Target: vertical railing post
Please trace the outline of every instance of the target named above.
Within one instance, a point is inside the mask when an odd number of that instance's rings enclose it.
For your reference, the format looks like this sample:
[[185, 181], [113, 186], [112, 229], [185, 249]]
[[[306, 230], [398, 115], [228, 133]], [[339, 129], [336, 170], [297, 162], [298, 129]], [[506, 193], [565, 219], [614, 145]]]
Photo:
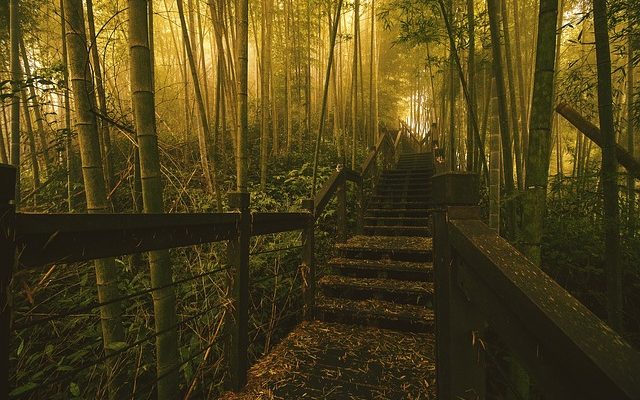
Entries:
[[230, 291], [232, 309], [227, 318], [229, 336], [228, 349], [230, 380], [232, 390], [237, 391], [241, 390], [246, 383], [248, 366], [248, 313], [249, 291], [249, 244], [251, 232], [250, 197], [248, 192], [230, 192], [229, 197], [229, 203], [232, 210], [238, 213], [237, 237], [229, 241], [228, 252]]
[[484, 329], [484, 324], [479, 318], [460, 289], [456, 287], [457, 271], [460, 261], [449, 242], [448, 223], [450, 219], [479, 218], [479, 181], [477, 175], [466, 173], [447, 173], [433, 176], [433, 190], [434, 204], [437, 210], [433, 215], [433, 237], [436, 327], [436, 357], [438, 397], [442, 399], [471, 398], [483, 399], [485, 395], [485, 370], [481, 356], [482, 352], [478, 351], [479, 342], [477, 333]]
[[313, 199], [304, 199], [302, 202], [302, 208], [310, 213], [302, 236], [302, 261], [301, 265], [302, 285], [304, 304], [304, 319], [309, 320], [314, 318], [316, 282], [315, 253], [315, 242], [314, 238], [315, 224], [315, 211]]
[[345, 242], [347, 238], [347, 220], [346, 201], [347, 203], [346, 194], [346, 181], [344, 172], [341, 172], [339, 177], [338, 182], [336, 193], [337, 201], [337, 216], [337, 238], [338, 242]]
[[366, 176], [362, 175], [356, 184], [357, 217], [356, 232], [358, 234], [362, 234], [364, 226], [365, 201], [364, 196], [364, 182]]
[[379, 170], [378, 165], [379, 153], [377, 150], [372, 164], [370, 168], [370, 175], [372, 178], [372, 185], [374, 185], [377, 183], [379, 176]]
[[10, 285], [12, 273], [16, 260], [15, 235], [15, 204], [16, 182], [16, 169], [11, 165], [0, 164], [0, 399], [4, 400], [9, 398], [9, 353], [11, 330]]
[[384, 169], [388, 169], [392, 167], [393, 163], [393, 152], [392, 147], [389, 143], [388, 138], [388, 136], [381, 144], [383, 148], [383, 157]]

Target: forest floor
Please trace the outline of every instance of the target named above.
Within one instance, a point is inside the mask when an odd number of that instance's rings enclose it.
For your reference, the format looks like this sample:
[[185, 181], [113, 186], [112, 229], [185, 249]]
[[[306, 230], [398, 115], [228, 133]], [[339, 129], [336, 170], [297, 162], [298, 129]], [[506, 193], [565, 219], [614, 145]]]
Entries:
[[227, 393], [220, 398], [229, 400], [260, 399], [400, 399], [435, 399], [435, 338], [433, 334], [408, 333], [370, 327], [311, 321], [300, 324], [274, 349], [250, 368], [248, 386], [239, 394]]

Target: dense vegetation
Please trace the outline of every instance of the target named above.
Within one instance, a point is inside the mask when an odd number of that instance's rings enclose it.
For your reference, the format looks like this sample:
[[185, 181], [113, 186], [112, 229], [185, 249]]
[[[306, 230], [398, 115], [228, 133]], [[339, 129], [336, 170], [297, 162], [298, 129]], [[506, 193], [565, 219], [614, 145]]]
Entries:
[[[482, 176], [485, 213], [490, 224], [636, 346], [640, 344], [640, 251], [637, 177], [617, 162], [615, 143], [631, 155], [638, 154], [637, 130], [640, 125], [637, 66], [640, 61], [640, 4], [634, 0], [407, 0], [328, 1], [254, 0], [242, 19], [244, 1], [200, 1], [12, 0], [0, 3], [0, 162], [19, 166], [19, 211], [49, 213], [72, 212], [213, 212], [228, 210], [227, 191], [250, 191], [253, 211], [299, 211], [301, 200], [313, 195], [313, 181], [324, 182], [338, 164], [357, 169], [383, 132], [407, 126], [418, 141], [441, 143], [449, 169], [474, 171]], [[11, 349], [14, 394], [82, 398], [116, 396], [121, 370], [127, 373], [125, 389], [144, 399], [156, 391], [155, 339], [177, 322], [180, 391], [187, 397], [210, 397], [222, 391], [225, 375], [221, 323], [227, 309], [224, 245], [213, 244], [112, 260], [14, 271], [12, 286], [14, 340]], [[251, 352], [254, 359], [267, 351], [300, 316], [300, 233], [253, 238], [251, 245]], [[175, 289], [175, 320], [160, 330], [154, 316], [167, 306], [151, 296], [151, 280]], [[553, 110], [564, 102], [600, 128], [602, 143], [594, 143]], [[334, 209], [331, 205], [318, 221], [317, 254], [321, 263], [335, 237]], [[107, 288], [127, 299], [111, 304], [120, 321], [111, 329], [100, 322]], [[242, 50], [248, 51], [248, 63], [243, 65]]]

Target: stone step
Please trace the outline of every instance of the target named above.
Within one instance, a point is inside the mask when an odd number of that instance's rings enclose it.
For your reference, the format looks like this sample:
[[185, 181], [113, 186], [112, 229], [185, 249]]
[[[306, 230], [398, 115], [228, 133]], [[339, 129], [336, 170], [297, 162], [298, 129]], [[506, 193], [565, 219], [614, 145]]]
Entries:
[[420, 168], [411, 169], [403, 168], [399, 168], [387, 170], [384, 170], [381, 175], [405, 175], [418, 176], [422, 175], [427, 176], [432, 176], [435, 170], [431, 167], [422, 167]]
[[426, 200], [415, 201], [411, 201], [391, 199], [384, 201], [381, 199], [371, 199], [373, 200], [369, 203], [369, 207], [375, 209], [391, 209], [395, 210], [400, 209], [411, 210], [428, 208], [431, 202]]
[[335, 275], [328, 275], [323, 277], [318, 281], [318, 285], [323, 295], [327, 297], [340, 298], [345, 298], [355, 300], [377, 299], [402, 304], [409, 304], [427, 306], [432, 306], [433, 296], [433, 284], [429, 282], [409, 281], [398, 281], [390, 279], [370, 278], [359, 278]]
[[420, 187], [408, 188], [400, 186], [394, 187], [386, 185], [378, 185], [375, 190], [376, 194], [381, 195], [401, 195], [424, 196], [429, 196], [431, 193], [431, 187], [424, 185], [427, 187]]
[[364, 229], [364, 234], [371, 235], [403, 236], [423, 236], [425, 237], [430, 235], [430, 228], [426, 227], [416, 226], [390, 226], [380, 225], [370, 226], [366, 225], [362, 228]]
[[390, 176], [383, 176], [378, 180], [377, 185], [383, 185], [406, 186], [412, 187], [415, 186], [424, 186], [426, 185], [431, 186], [431, 176], [418, 177], [414, 177], [408, 176], [404, 177]]
[[421, 205], [420, 209], [431, 203], [431, 194], [427, 193], [423, 194], [409, 194], [411, 195], [400, 193], [393, 193], [389, 194], [375, 194], [370, 196], [372, 204], [383, 203], [407, 203], [402, 205], [402, 207], [411, 208], [415, 208], [413, 204], [408, 204], [413, 202], [417, 206]]
[[433, 159], [433, 153], [414, 153], [410, 154], [401, 154], [399, 158], [399, 160], [404, 160], [425, 159]]
[[365, 216], [365, 225], [370, 226], [394, 226], [417, 227], [424, 227], [429, 225], [431, 218], [427, 217], [391, 217], [387, 216], [383, 217], [379, 216]]
[[387, 259], [401, 261], [426, 262], [432, 261], [432, 239], [425, 237], [369, 236], [361, 235], [356, 235], [345, 242], [336, 244], [336, 248], [338, 255], [345, 258], [374, 260]]
[[391, 189], [398, 190], [411, 189], [409, 190], [427, 189], [431, 190], [432, 186], [430, 179], [424, 178], [426, 179], [415, 180], [393, 179], [385, 179], [379, 180], [375, 188], [376, 189]]
[[433, 265], [429, 262], [420, 262], [396, 261], [388, 259], [376, 260], [337, 257], [329, 260], [328, 265], [336, 272], [344, 276], [368, 278], [374, 278], [417, 281], [427, 281], [433, 278]]
[[404, 173], [409, 172], [415, 174], [422, 173], [429, 174], [433, 174], [434, 168], [430, 166], [426, 165], [411, 164], [405, 163], [407, 164], [397, 164], [394, 170], [399, 172], [397, 173]]
[[365, 215], [367, 217], [389, 217], [393, 218], [400, 217], [405, 217], [409, 218], [413, 217], [422, 218], [430, 218], [430, 209], [425, 208], [421, 209], [396, 209], [374, 208], [367, 208]]
[[316, 318], [322, 321], [364, 325], [373, 327], [412, 332], [426, 333], [434, 329], [434, 312], [425, 306], [405, 304], [399, 304], [382, 300], [371, 299], [365, 300], [338, 299], [319, 295], [316, 299]]

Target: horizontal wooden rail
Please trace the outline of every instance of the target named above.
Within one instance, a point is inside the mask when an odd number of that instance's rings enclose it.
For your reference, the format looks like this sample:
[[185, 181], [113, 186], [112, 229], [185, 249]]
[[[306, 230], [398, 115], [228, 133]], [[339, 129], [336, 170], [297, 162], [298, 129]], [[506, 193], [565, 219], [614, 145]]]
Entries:
[[[574, 109], [565, 103], [561, 103], [556, 107], [556, 111], [561, 115], [577, 129], [590, 139], [598, 146], [602, 148], [604, 142], [604, 138], [601, 133], [599, 127], [595, 125], [581, 115]], [[640, 161], [632, 156], [628, 151], [618, 144], [616, 144], [615, 149], [617, 160], [627, 171], [637, 179], [640, 179]]]
[[343, 176], [341, 171], [334, 171], [327, 181], [316, 195], [314, 201], [314, 214], [316, 218], [320, 215], [335, 193], [339, 184], [341, 183]]
[[561, 399], [640, 399], [640, 354], [561, 286], [480, 220], [477, 195], [469, 196], [469, 188], [477, 188], [477, 175], [452, 173], [436, 176], [434, 180], [435, 200], [442, 209], [434, 215], [434, 266], [436, 281], [436, 305], [439, 397], [448, 399], [472, 392], [480, 398], [484, 398], [485, 371], [481, 355], [487, 351], [482, 342], [486, 329], [496, 334], [528, 372], [545, 397]]
[[19, 266], [28, 267], [59, 262], [74, 262], [168, 248], [172, 248], [231, 239], [238, 233], [236, 228], [238, 217], [236, 213], [190, 214], [27, 214], [17, 213], [16, 218], [16, 245], [19, 256]]
[[359, 211], [359, 224], [362, 225], [362, 180], [376, 168], [378, 156], [382, 155], [387, 165], [395, 154], [397, 145], [386, 132], [366, 160], [361, 173], [347, 168], [334, 172], [315, 198], [302, 201], [305, 212], [279, 213], [251, 212], [249, 193], [229, 193], [229, 202], [232, 212], [192, 214], [38, 214], [16, 213], [13, 201], [16, 177], [14, 168], [0, 164], [0, 267], [0, 357], [0, 398], [8, 397], [9, 385], [9, 341], [13, 333], [10, 325], [11, 311], [8, 301], [11, 275], [16, 265], [20, 268], [34, 267], [55, 263], [68, 263], [227, 240], [228, 276], [231, 310], [225, 321], [227, 360], [231, 387], [236, 391], [245, 384], [248, 363], [249, 240], [251, 236], [302, 230], [302, 258], [300, 266], [305, 318], [313, 318], [316, 279], [314, 239], [315, 218], [319, 216], [334, 195], [338, 197], [338, 240], [346, 240], [346, 181], [354, 182], [358, 185]]
[[294, 213], [259, 213], [251, 213], [251, 235], [255, 236], [276, 233], [299, 230], [305, 229], [312, 215], [306, 212]]
[[[233, 239], [237, 236], [238, 213], [165, 214], [16, 214], [16, 242], [20, 267], [30, 267], [55, 263], [68, 263], [143, 252], [154, 250], [187, 246]], [[305, 213], [251, 213], [251, 235], [255, 236], [304, 229], [310, 214]]]
[[543, 384], [546, 392], [554, 392], [561, 398], [601, 399], [605, 398], [626, 399], [640, 399], [640, 355], [616, 333], [556, 282], [527, 259], [505, 240], [479, 220], [451, 220], [449, 224], [449, 240], [455, 252], [464, 262], [459, 264], [458, 286], [463, 289], [471, 301], [487, 318], [489, 323], [509, 346], [515, 349], [521, 361], [538, 381]]

